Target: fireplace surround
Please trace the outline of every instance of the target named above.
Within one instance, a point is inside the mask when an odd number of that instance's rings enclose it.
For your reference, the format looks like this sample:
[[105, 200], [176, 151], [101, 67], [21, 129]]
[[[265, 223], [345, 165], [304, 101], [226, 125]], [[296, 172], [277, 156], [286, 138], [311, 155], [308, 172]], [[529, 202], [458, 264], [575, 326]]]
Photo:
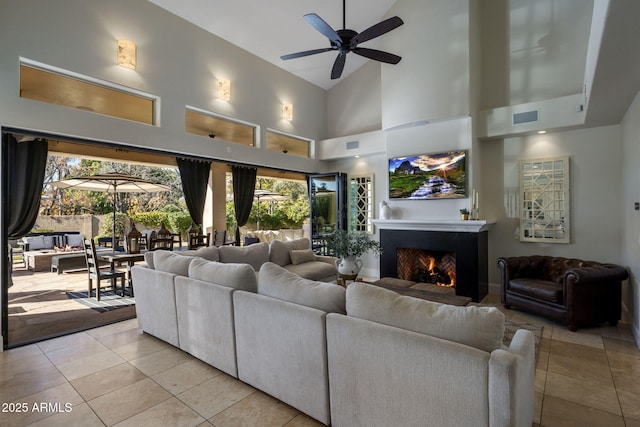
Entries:
[[380, 242], [384, 250], [380, 258], [380, 277], [398, 277], [398, 251], [404, 249], [418, 249], [431, 252], [441, 252], [455, 254], [455, 289], [456, 295], [469, 296], [475, 302], [482, 300], [488, 294], [488, 230], [493, 223], [489, 221], [451, 221], [429, 222], [394, 220], [375, 220], [374, 222], [380, 229]]

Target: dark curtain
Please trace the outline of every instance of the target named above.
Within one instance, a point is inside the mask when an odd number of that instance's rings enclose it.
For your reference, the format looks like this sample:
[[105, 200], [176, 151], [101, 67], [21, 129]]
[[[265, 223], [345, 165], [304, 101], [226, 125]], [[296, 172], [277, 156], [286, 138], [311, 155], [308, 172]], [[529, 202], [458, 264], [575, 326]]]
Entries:
[[18, 238], [24, 236], [33, 228], [39, 211], [48, 151], [48, 144], [46, 140], [41, 139], [25, 142], [18, 142], [11, 134], [6, 134], [4, 138], [7, 145], [7, 228], [8, 238]]
[[257, 173], [257, 169], [233, 165], [232, 170], [234, 201], [235, 215], [237, 224], [235, 232], [235, 239], [236, 245], [240, 245], [240, 233], [239, 228], [247, 223], [249, 218], [253, 202], [256, 179]]
[[191, 159], [176, 158], [177, 164], [179, 168], [182, 185], [186, 204], [193, 222], [201, 227], [203, 223], [203, 214], [205, 203], [208, 183], [211, 166], [211, 162], [189, 160]]

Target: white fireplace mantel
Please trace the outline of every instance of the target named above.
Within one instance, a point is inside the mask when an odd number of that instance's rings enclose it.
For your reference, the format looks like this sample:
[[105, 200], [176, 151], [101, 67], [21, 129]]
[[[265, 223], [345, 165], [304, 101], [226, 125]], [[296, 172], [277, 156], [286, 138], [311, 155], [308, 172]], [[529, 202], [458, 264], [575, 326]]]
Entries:
[[476, 233], [488, 230], [496, 223], [496, 219], [468, 220], [442, 219], [375, 219], [371, 221], [380, 229], [395, 230], [439, 231], [454, 232], [467, 232]]

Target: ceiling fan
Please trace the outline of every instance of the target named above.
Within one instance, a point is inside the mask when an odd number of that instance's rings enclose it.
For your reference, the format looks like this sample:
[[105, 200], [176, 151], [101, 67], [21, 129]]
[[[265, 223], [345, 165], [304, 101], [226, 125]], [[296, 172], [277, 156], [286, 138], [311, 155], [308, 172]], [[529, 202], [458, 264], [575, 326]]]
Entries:
[[399, 17], [395, 16], [372, 26], [359, 33], [353, 30], [346, 29], [346, 0], [343, 0], [343, 29], [336, 31], [320, 17], [314, 13], [304, 15], [304, 19], [317, 30], [329, 39], [331, 46], [327, 48], [317, 49], [299, 52], [281, 56], [281, 60], [286, 60], [303, 57], [334, 50], [338, 51], [338, 55], [334, 63], [331, 74], [331, 79], [339, 79], [344, 69], [347, 53], [352, 52], [364, 57], [386, 63], [395, 64], [400, 63], [401, 57], [390, 53], [374, 49], [358, 47], [359, 44], [365, 42], [382, 35], [400, 26], [404, 23]]

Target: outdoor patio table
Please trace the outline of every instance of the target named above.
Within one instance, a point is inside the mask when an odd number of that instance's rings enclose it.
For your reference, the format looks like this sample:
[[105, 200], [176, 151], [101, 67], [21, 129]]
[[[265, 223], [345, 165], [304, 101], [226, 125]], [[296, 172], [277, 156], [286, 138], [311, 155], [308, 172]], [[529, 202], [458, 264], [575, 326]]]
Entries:
[[131, 276], [131, 267], [138, 261], [144, 261], [144, 252], [137, 253], [119, 252], [97, 252], [97, 258], [109, 261], [111, 265], [111, 269], [115, 269], [115, 262], [122, 262], [126, 263], [127, 267], [127, 282], [132, 298], [134, 294]]

